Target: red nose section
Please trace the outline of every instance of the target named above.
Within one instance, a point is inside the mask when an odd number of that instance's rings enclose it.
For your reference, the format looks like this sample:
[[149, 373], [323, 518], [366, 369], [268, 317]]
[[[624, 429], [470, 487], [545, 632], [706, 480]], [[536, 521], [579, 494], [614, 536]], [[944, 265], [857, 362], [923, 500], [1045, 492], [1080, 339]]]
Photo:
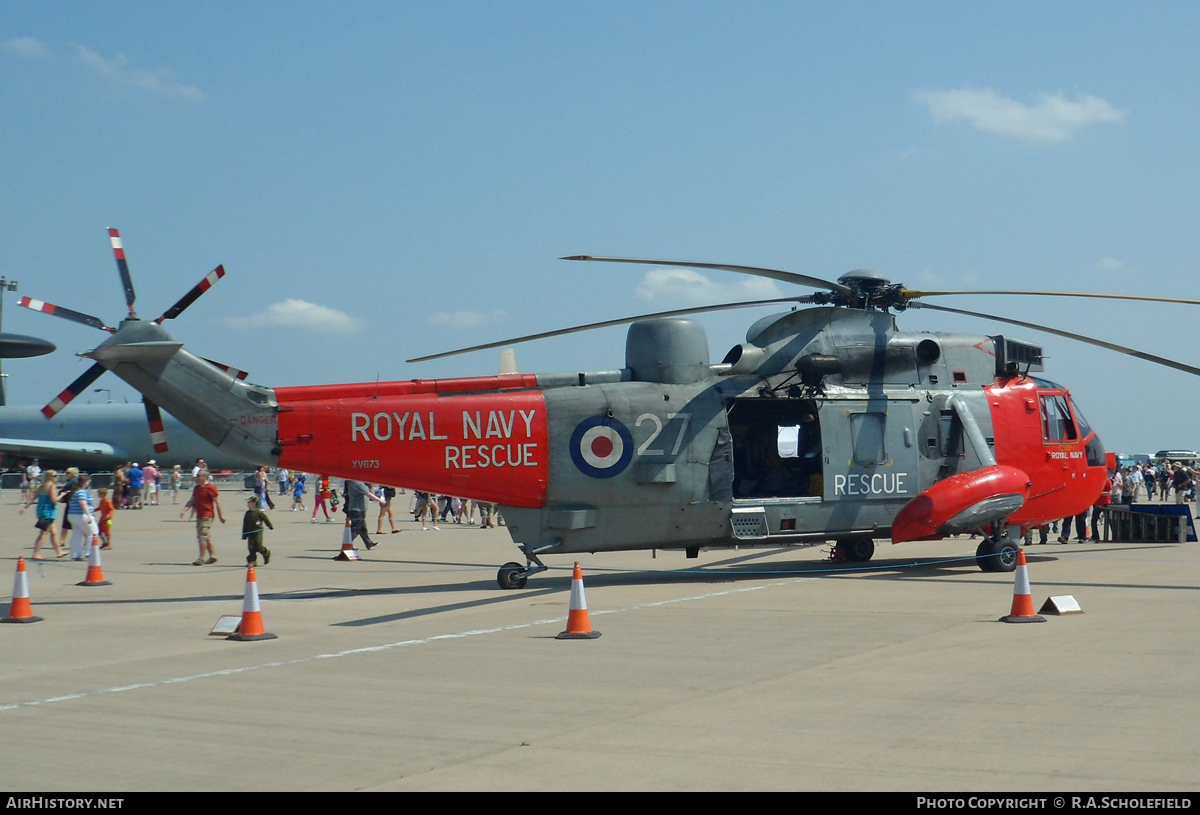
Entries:
[[897, 515], [892, 524], [892, 543], [930, 538], [967, 531], [1007, 516], [1021, 507], [1028, 497], [1029, 477], [1021, 470], [1007, 465], [994, 465], [971, 472], [959, 474], [938, 482], [915, 497]]

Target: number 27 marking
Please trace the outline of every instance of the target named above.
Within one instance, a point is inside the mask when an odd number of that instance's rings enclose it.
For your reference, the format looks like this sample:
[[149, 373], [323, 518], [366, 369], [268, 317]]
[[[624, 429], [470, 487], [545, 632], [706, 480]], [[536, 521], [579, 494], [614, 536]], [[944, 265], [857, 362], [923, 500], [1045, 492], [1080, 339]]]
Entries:
[[[654, 413], [645, 413], [638, 416], [635, 422], [635, 427], [639, 427], [646, 421], [654, 423], [654, 429], [651, 435], [637, 448], [637, 456], [660, 456], [665, 454], [663, 450], [652, 450], [648, 449], [661, 433], [664, 427], [662, 420]], [[691, 413], [667, 413], [667, 421], [669, 422], [677, 417], [682, 418], [679, 431], [671, 452], [672, 457], [677, 455], [681, 447], [685, 434], [690, 422]]]

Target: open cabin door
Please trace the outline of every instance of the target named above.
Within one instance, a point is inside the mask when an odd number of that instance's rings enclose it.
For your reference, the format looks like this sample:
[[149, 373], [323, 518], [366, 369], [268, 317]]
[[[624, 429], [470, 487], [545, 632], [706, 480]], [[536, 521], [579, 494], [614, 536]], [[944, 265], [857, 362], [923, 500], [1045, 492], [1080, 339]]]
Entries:
[[752, 398], [731, 400], [726, 407], [732, 440], [734, 469], [733, 497], [736, 501], [770, 498], [820, 498], [824, 490], [822, 431], [818, 407], [812, 400]]

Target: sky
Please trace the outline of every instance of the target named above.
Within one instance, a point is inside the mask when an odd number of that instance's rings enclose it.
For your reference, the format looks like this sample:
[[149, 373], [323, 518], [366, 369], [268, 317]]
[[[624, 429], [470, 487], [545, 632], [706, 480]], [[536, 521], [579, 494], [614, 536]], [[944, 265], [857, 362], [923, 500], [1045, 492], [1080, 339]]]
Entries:
[[[5, 294], [3, 328], [56, 341], [50, 357], [4, 362], [10, 404], [44, 404], [91, 363], [73, 356], [105, 339], [98, 331], [15, 307], [23, 294], [118, 322], [126, 309], [105, 228], [121, 229], [142, 317], [156, 317], [219, 263], [228, 275], [167, 329], [193, 351], [250, 372], [250, 380], [269, 386], [494, 374], [500, 357], [492, 350], [410, 366], [404, 359], [527, 333], [684, 306], [805, 293], [803, 288], [739, 275], [559, 261], [571, 253], [669, 258], [776, 267], [830, 280], [867, 267], [911, 288], [990, 288], [1113, 292], [1199, 299], [1200, 51], [1194, 47], [1200, 7], [1193, 3], [579, 3], [68, 3], [8, 1], [0, 25], [0, 270], [20, 291]], [[1009, 334], [1045, 345], [1048, 377], [1068, 387], [1110, 450], [1200, 449], [1195, 376], [1055, 337], [963, 317], [911, 311], [897, 317], [903, 330]], [[1193, 328], [1198, 307], [972, 295], [937, 301], [1082, 333], [1200, 366]], [[609, 329], [519, 345], [516, 360], [528, 372], [607, 370], [623, 366], [625, 328]], [[767, 309], [702, 316], [716, 362]], [[109, 373], [94, 385], [136, 402], [134, 391]]]

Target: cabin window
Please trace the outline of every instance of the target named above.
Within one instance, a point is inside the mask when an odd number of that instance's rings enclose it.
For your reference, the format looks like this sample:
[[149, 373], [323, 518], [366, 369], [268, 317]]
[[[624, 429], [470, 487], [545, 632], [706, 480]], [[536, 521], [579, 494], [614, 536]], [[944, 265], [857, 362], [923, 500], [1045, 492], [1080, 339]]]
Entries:
[[1046, 395], [1040, 396], [1042, 426], [1044, 439], [1050, 442], [1063, 442], [1076, 440], [1078, 435], [1075, 423], [1071, 416], [1065, 395]]
[[884, 435], [886, 415], [882, 413], [851, 414], [852, 439], [855, 464], [869, 466], [886, 463], [887, 457]]

